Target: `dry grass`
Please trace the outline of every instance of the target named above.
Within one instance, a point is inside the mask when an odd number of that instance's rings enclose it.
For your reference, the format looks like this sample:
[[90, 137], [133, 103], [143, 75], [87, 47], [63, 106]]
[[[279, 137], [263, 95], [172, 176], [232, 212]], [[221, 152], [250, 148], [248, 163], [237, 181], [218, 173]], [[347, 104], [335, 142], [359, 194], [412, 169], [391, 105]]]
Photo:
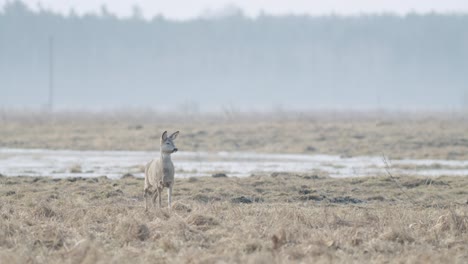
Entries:
[[112, 181], [104, 177], [91, 179], [63, 179], [16, 177], [0, 177], [0, 263], [241, 263], [412, 263], [466, 263], [468, 259], [468, 179], [464, 177], [435, 177], [431, 184], [421, 184], [427, 179], [411, 177], [397, 178], [414, 199], [416, 204], [409, 202], [399, 188], [389, 178], [376, 178], [334, 179], [312, 175], [275, 174], [275, 178], [269, 175], [244, 178], [216, 178], [178, 179], [174, 191], [174, 203], [172, 211], [157, 209], [144, 213], [142, 192], [143, 180], [130, 177]]
[[[433, 178], [407, 177], [377, 177], [334, 179], [314, 174], [297, 175], [279, 172], [271, 175], [258, 175], [246, 178], [212, 177], [178, 179], [174, 190], [172, 211], [156, 208], [145, 213], [143, 206], [143, 181], [128, 175], [119, 180], [110, 180], [105, 177], [85, 179], [75, 177], [66, 179], [15, 177], [0, 177], [0, 263], [299, 263], [468, 263], [468, 177], [437, 177]], [[464, 116], [434, 115], [346, 114], [287, 114], [244, 116], [234, 112], [221, 116], [203, 116], [175, 117], [134, 112], [88, 114], [61, 113], [46, 117], [41, 114], [0, 112], [0, 145], [4, 147], [27, 148], [126, 150], [156, 150], [161, 130], [182, 130], [178, 145], [179, 149], [190, 151], [240, 151], [335, 154], [348, 156], [385, 154], [392, 158], [421, 158], [468, 159], [468, 122]], [[69, 167], [70, 176], [81, 171], [81, 167]]]
[[179, 149], [187, 151], [252, 151], [270, 153], [309, 153], [332, 154], [348, 156], [365, 155], [380, 156], [383, 152], [391, 159], [404, 158], [468, 159], [468, 121], [465, 115], [439, 114], [418, 114], [404, 113], [400, 114], [376, 113], [282, 113], [211, 116], [192, 116], [169, 115], [132, 111], [101, 113], [56, 113], [53, 117], [42, 113], [20, 113], [0, 112], [0, 145], [4, 147], [92, 150], [156, 150], [160, 133], [165, 130], [173, 131], [180, 130], [181, 134], [178, 140]]

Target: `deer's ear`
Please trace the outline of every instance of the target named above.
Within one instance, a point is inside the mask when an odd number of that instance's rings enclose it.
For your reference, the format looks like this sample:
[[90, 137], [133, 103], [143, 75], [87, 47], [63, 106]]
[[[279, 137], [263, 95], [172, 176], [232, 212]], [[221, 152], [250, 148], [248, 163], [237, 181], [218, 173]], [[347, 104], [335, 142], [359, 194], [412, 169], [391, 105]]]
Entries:
[[164, 131], [162, 135], [161, 140], [164, 141], [167, 139], [167, 131]]
[[179, 131], [178, 131], [174, 132], [174, 133], [170, 135], [170, 139], [173, 140], [175, 140], [177, 137], [179, 133]]

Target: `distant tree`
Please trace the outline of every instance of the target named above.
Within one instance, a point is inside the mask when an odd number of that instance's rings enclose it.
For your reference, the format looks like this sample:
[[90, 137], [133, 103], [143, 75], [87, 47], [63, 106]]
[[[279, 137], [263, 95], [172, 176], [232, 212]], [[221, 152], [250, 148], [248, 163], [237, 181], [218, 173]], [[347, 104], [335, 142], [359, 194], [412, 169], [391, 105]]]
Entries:
[[4, 13], [10, 16], [15, 17], [20, 17], [31, 14], [31, 11], [26, 4], [25, 5], [22, 1], [16, 0], [11, 2], [7, 1], [4, 6]]
[[132, 10], [132, 19], [137, 20], [142, 20], [144, 19], [143, 14], [143, 12], [140, 6], [136, 5], [133, 5]]

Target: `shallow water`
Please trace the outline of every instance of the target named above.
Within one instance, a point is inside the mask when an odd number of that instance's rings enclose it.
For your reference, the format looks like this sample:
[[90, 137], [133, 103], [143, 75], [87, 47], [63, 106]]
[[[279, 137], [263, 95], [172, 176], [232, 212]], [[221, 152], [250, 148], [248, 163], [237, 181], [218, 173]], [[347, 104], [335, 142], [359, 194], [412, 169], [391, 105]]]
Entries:
[[[373, 157], [365, 156], [346, 158], [333, 155], [272, 154], [247, 153], [243, 152], [219, 152], [215, 153], [201, 152], [178, 152], [172, 155], [176, 168], [176, 177], [208, 176], [214, 173], [222, 172], [228, 175], [241, 177], [256, 174], [269, 174], [275, 172], [290, 172], [315, 174], [319, 172], [327, 174], [332, 177], [353, 177], [386, 175], [385, 165], [381, 157]], [[26, 149], [14, 149], [0, 148], [0, 173], [7, 176], [41, 176], [64, 177], [89, 177], [106, 176], [110, 178], [118, 178], [125, 174], [130, 173], [138, 177], [143, 177], [142, 166], [152, 158], [158, 156], [159, 152], [131, 151], [84, 151], [62, 150]], [[468, 176], [468, 161], [442, 160], [416, 160], [406, 159], [390, 161], [391, 167], [390, 172], [394, 175], [409, 175], [432, 176], [447, 175]]]

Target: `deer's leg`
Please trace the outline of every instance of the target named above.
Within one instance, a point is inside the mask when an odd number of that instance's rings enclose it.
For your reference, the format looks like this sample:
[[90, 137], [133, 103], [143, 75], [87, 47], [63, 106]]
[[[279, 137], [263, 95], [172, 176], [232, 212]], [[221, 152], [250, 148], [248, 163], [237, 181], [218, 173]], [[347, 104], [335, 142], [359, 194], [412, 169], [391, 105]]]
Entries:
[[168, 208], [171, 209], [172, 193], [172, 184], [170, 184], [170, 186], [168, 188]]
[[159, 208], [163, 207], [162, 206], [162, 202], [161, 199], [163, 187], [159, 187], [161, 188], [158, 188], [158, 192], [159, 204]]
[[148, 200], [150, 193], [149, 194], [149, 189], [147, 188], [144, 189], [145, 206], [145, 211], [149, 210], [148, 209]]
[[154, 192], [152, 199], [153, 207], [156, 207], [156, 200], [159, 194], [159, 189], [157, 188]]

